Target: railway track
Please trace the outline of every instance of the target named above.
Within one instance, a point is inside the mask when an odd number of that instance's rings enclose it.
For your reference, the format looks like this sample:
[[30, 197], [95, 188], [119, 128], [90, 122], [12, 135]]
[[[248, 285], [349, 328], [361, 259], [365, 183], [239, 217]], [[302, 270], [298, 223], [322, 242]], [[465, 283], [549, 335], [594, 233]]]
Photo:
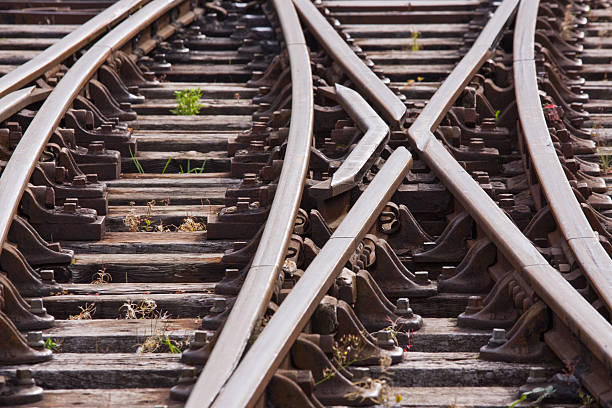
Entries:
[[179, 0], [80, 0], [15, 2], [0, 0], [0, 242], [1, 295], [0, 406], [223, 407], [419, 406], [506, 407], [521, 398], [559, 406], [612, 406], [612, 329], [610, 325], [612, 254], [609, 92], [611, 9], [606, 1], [362, 0], [207, 2]]

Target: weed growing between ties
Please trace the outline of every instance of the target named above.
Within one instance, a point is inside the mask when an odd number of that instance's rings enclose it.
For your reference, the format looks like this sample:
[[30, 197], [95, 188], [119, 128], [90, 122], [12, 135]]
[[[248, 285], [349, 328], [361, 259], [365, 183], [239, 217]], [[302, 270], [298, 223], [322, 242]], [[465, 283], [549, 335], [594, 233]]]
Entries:
[[599, 164], [601, 169], [604, 173], [608, 173], [612, 166], [612, 155], [604, 153], [606, 148], [610, 146], [606, 143], [601, 141], [598, 145], [597, 155], [599, 159]]
[[122, 305], [119, 309], [122, 314], [121, 318], [126, 319], [166, 319], [169, 317], [168, 313], [157, 309], [157, 305], [155, 301], [151, 299], [145, 299], [137, 303], [132, 303], [130, 299]]
[[175, 91], [175, 94], [177, 105], [176, 109], [172, 109], [171, 112], [176, 115], [195, 115], [199, 114], [200, 109], [206, 105], [201, 104], [200, 101], [203, 91], [198, 87], [196, 88], [188, 89], [179, 91]]
[[[125, 215], [123, 222], [130, 232], [187, 232], [206, 231], [206, 224], [202, 221], [198, 221], [197, 217], [192, 217], [188, 215], [183, 219], [183, 223], [177, 226], [175, 225], [164, 225], [161, 219], [158, 224], [152, 219], [152, 211], [157, 202], [153, 200], [147, 203], [147, 208], [145, 214], [137, 214], [134, 202], [130, 202], [131, 209], [129, 214]], [[164, 200], [163, 203], [165, 206], [169, 206], [169, 200]]]
[[58, 352], [60, 350], [61, 344], [62, 343], [57, 343], [50, 337], [46, 339], [44, 344], [44, 348], [48, 349], [54, 352]]
[[167, 321], [166, 323], [162, 317], [162, 327], [158, 329], [158, 323], [161, 321], [157, 319], [151, 320], [151, 334], [146, 337], [142, 343], [137, 344], [137, 353], [173, 353], [177, 354], [182, 352], [182, 351], [187, 345], [187, 341], [183, 341], [171, 339], [168, 334], [169, 330]]
[[91, 320], [96, 311], [95, 303], [90, 304], [86, 303], [84, 307], [80, 306], [78, 306], [80, 310], [79, 314], [73, 315], [69, 315], [68, 320]]
[[412, 30], [411, 33], [412, 44], [411, 45], [411, 51], [419, 51], [421, 48], [421, 46], [418, 41], [420, 33], [416, 30]]
[[94, 277], [91, 283], [97, 285], [102, 284], [106, 284], [112, 281], [112, 277], [108, 272], [107, 274], [106, 269], [107, 268], [103, 267], [94, 275]]
[[146, 338], [139, 346], [136, 353], [176, 353], [174, 354], [182, 353], [183, 349], [185, 346], [184, 342], [176, 340], [170, 339], [167, 334], [161, 332], [157, 332], [152, 335]]

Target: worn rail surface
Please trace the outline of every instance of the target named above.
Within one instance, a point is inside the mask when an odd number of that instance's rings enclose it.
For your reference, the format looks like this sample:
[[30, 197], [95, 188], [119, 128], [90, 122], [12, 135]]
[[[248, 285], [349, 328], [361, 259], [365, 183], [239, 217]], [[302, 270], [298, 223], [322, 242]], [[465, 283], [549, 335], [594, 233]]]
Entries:
[[0, 31], [8, 35], [7, 47], [25, 47], [14, 56], [0, 54], [9, 64], [0, 80], [0, 317], [0, 404], [33, 406], [77, 406], [87, 394], [92, 406], [351, 406], [396, 404], [403, 406], [507, 406], [534, 387], [560, 406], [592, 402], [612, 407], [612, 327], [610, 323], [612, 255], [612, 203], [610, 192], [607, 77], [610, 46], [602, 35], [612, 14], [601, 2], [568, 0], [330, 1], [201, 2], [181, 0], [32, 2], [25, 8], [20, 2], [0, 1]]

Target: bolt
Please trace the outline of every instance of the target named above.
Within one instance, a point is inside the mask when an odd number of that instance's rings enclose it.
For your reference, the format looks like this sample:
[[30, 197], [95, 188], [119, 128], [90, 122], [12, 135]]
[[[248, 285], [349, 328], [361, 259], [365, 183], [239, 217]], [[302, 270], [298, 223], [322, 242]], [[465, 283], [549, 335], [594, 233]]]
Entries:
[[506, 330], [504, 329], [498, 328], [494, 328], [492, 332], [492, 336], [489, 340], [488, 343], [488, 347], [494, 348], [498, 347], [502, 345], [506, 342]]
[[360, 381], [365, 379], [369, 377], [369, 368], [365, 367], [354, 367], [350, 370], [353, 375], [353, 381]]
[[194, 340], [190, 342], [189, 347], [191, 349], [197, 349], [205, 345], [208, 341], [207, 332], [202, 330], [195, 330], [194, 333]]
[[87, 180], [85, 175], [77, 175], [73, 177], [72, 184], [75, 186], [82, 186], [86, 185], [86, 182]]
[[425, 284], [428, 283], [428, 272], [426, 271], [418, 271], [414, 272], [416, 282], [421, 284]]
[[225, 278], [228, 279], [232, 280], [238, 278], [240, 275], [240, 270], [236, 268], [226, 268], [225, 271]]
[[433, 241], [423, 242], [423, 250], [428, 251], [426, 250], [430, 250], [436, 247], [437, 245], [437, 243]]
[[565, 263], [560, 263], [558, 266], [559, 271], [562, 273], [569, 273], [571, 269], [571, 267], [569, 264]]
[[483, 309], [483, 300], [481, 296], [469, 296], [468, 301], [468, 305], [467, 305], [465, 310], [465, 314], [473, 314]]
[[181, 384], [193, 384], [196, 380], [197, 376], [196, 375], [196, 368], [194, 367], [184, 367], [181, 371], [180, 377], [178, 383]]
[[441, 267], [441, 273], [442, 277], [447, 279], [456, 275], [457, 271], [457, 270], [456, 266], [450, 265], [446, 265]]
[[226, 308], [226, 299], [224, 298], [215, 298], [213, 302], [213, 306], [211, 308], [209, 312], [209, 314], [218, 314], [223, 312]]
[[42, 316], [46, 314], [46, 310], [43, 305], [43, 301], [42, 298], [33, 298], [29, 299], [30, 308], [30, 312], [33, 314], [38, 316]]
[[504, 209], [510, 209], [514, 207], [515, 202], [513, 198], [502, 198], [504, 199], [499, 199], [499, 206]]
[[75, 203], [65, 202], [63, 206], [63, 212], [68, 213], [75, 213], [77, 208]]
[[249, 209], [250, 199], [248, 198], [240, 197], [242, 198], [238, 198], [237, 205], [238, 212], [239, 211], [246, 211]]
[[413, 312], [411, 308], [410, 307], [410, 303], [408, 298], [399, 298], [396, 302], [396, 306], [394, 312], [399, 315], [403, 317], [408, 317], [408, 318], [413, 316]]
[[29, 369], [17, 369], [16, 372], [16, 381], [18, 385], [28, 386], [33, 384], [34, 386], [35, 382], [32, 376], [32, 371]]
[[529, 375], [526, 382], [529, 384], [546, 382], [547, 379], [545, 369], [541, 367], [532, 367], [531, 369], [530, 367]]
[[376, 343], [376, 345], [382, 348], [387, 348], [394, 347], [395, 343], [392, 337], [391, 332], [390, 330], [380, 330], [375, 333]]
[[44, 343], [42, 335], [42, 331], [31, 331], [26, 333], [27, 343], [29, 347], [36, 349], [40, 349], [44, 348]]
[[42, 282], [45, 283], [54, 283], [54, 271], [52, 270], [42, 270], [39, 272]]
[[88, 146], [88, 151], [91, 153], [101, 153], [105, 150], [104, 149], [105, 146], [103, 141], [93, 141], [95, 142], [91, 142]]
[[470, 150], [479, 150], [485, 147], [484, 140], [481, 138], [471, 138], [469, 141], [469, 146]]
[[490, 183], [490, 179], [488, 175], [488, 174], [484, 175], [479, 175], [477, 179], [478, 183], [481, 184], [488, 184]]

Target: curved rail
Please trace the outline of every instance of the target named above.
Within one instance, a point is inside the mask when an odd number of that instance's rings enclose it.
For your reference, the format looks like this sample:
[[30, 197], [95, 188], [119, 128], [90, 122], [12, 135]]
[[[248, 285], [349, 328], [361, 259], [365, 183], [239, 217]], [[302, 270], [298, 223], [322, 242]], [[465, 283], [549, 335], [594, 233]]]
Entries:
[[594, 355], [608, 367], [612, 367], [612, 327], [545, 259], [515, 225], [464, 169], [459, 165], [432, 132], [438, 125], [463, 88], [489, 57], [494, 44], [502, 29], [516, 8], [518, 0], [504, 0], [471, 49], [455, 68], [431, 99], [409, 130], [409, 134], [419, 152], [419, 157], [423, 158], [434, 171], [438, 177], [460, 202], [516, 269], [523, 273], [535, 291], [551, 309], [573, 332]]
[[538, 90], [535, 57], [535, 35], [539, 4], [539, 0], [532, 0], [521, 4], [515, 29], [514, 44], [514, 61], [513, 65], [516, 99], [525, 143], [527, 147], [543, 191], [557, 223], [582, 270], [595, 290], [607, 306], [612, 311], [612, 261], [596, 237], [573, 192], [558, 158], [543, 111]]
[[355, 122], [359, 128], [364, 134], [340, 166], [329, 179], [318, 183], [310, 187], [309, 194], [317, 199], [326, 199], [336, 196], [353, 188], [361, 181], [389, 140], [390, 130], [386, 124], [357, 92], [336, 83], [335, 95], [344, 109]]
[[96, 71], [113, 52], [119, 49], [138, 33], [168, 11], [187, 0], [154, 0], [124, 21], [93, 45], [71, 68], [60, 81], [43, 104], [30, 124], [12, 155], [4, 170], [0, 179], [0, 251], [4, 243], [21, 198], [36, 164], [53, 131], [59, 123], [62, 117], [80, 90]]
[[0, 78], [0, 97], [6, 96], [10, 92], [20, 88], [35, 79], [51, 67], [59, 63], [89, 43], [98, 36], [138, 7], [148, 2], [150, 0], [120, 0], [99, 14], [89, 20], [84, 24], [49, 47], [29, 61]]
[[187, 401], [186, 408], [206, 407], [211, 404], [237, 365], [257, 322], [265, 312], [273, 292], [273, 288], [284, 261], [300, 203], [308, 165], [312, 138], [314, 107], [312, 77], [309, 54], [297, 14], [291, 3], [281, 0], [274, 0], [274, 4], [289, 55], [292, 83], [292, 99], [290, 128], [284, 163], [268, 219], [248, 274], [214, 348]]
[[337, 10], [347, 9], [351, 11], [411, 11], [421, 11], [442, 10], [446, 11], [455, 10], [471, 9], [485, 3], [481, 0], [380, 0], [376, 1], [362, 0], [326, 0], [319, 3], [328, 9]]
[[412, 165], [412, 155], [403, 147], [399, 147], [391, 155], [315, 258], [311, 263], [265, 327], [215, 401], [213, 407], [253, 407], [291, 347], [355, 249], [369, 230], [388, 201], [395, 192]]
[[[450, 154], [432, 132], [439, 124], [465, 87], [488, 58], [492, 56], [494, 46], [517, 7], [520, 0], [504, 0], [487, 24], [466, 56], [461, 60], [430, 100], [408, 131], [410, 137], [420, 156], [435, 173], [515, 268], [525, 276], [535, 291], [559, 318], [605, 366], [612, 367], [612, 327], [545, 259], [519, 229]], [[380, 92], [387, 86], [378, 79], [366, 83], [371, 92]], [[328, 21], [313, 20], [307, 25], [322, 24], [329, 26]], [[292, 0], [297, 4], [305, 4], [307, 0]], [[311, 15], [304, 13], [302, 18], [309, 19]], [[359, 59], [362, 69], [366, 68], [365, 64]], [[383, 105], [391, 113], [393, 108]]]
[[406, 114], [406, 107], [402, 101], [397, 98], [388, 87], [371, 87], [372, 83], [381, 82], [376, 74], [364, 64], [336, 31], [327, 22], [325, 18], [309, 0], [292, 0], [295, 6], [311, 32], [326, 51], [343, 69], [358, 89], [366, 95], [368, 100], [378, 109], [383, 117], [397, 127], [402, 125]]

